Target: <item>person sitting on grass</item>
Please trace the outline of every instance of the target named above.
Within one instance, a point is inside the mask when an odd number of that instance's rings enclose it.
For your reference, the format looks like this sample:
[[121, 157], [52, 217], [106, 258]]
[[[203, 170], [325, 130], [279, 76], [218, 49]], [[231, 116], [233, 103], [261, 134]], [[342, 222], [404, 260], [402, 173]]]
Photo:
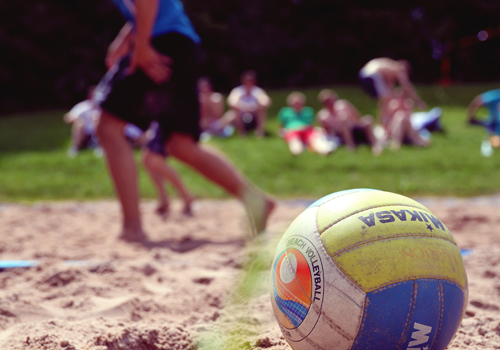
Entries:
[[369, 115], [361, 116], [360, 112], [347, 100], [339, 98], [335, 91], [328, 89], [323, 89], [318, 96], [318, 100], [322, 103], [323, 107], [317, 114], [317, 118], [329, 136], [339, 138], [341, 143], [345, 144], [350, 151], [355, 150], [358, 144], [367, 143], [371, 145], [372, 153], [377, 156], [382, 153], [382, 144], [375, 136], [373, 130], [373, 117]]
[[278, 119], [282, 126], [283, 136], [288, 145], [290, 151], [293, 155], [297, 155], [303, 152], [305, 147], [314, 152], [325, 155], [331, 153], [335, 147], [328, 143], [324, 137], [324, 133], [320, 132], [313, 127], [314, 117], [314, 111], [311, 107], [305, 106], [306, 98], [303, 93], [296, 91], [288, 95], [287, 100], [288, 106], [281, 108], [278, 115]]
[[255, 129], [255, 135], [259, 137], [264, 136], [265, 124], [267, 117], [267, 110], [271, 104], [271, 100], [264, 90], [256, 86], [257, 78], [255, 71], [249, 71], [242, 72], [241, 79], [242, 85], [235, 88], [231, 91], [227, 99], [227, 103], [230, 109], [223, 117], [228, 123], [232, 123], [236, 128], [241, 136], [245, 136], [248, 131]]
[[201, 139], [208, 139], [212, 136], [228, 137], [234, 132], [234, 127], [230, 125], [230, 120], [223, 118], [224, 110], [224, 99], [222, 94], [213, 91], [213, 88], [209, 78], [205, 77], [198, 78], [198, 96], [200, 107], [200, 127], [202, 132]]
[[390, 143], [390, 148], [397, 151], [403, 143], [422, 147], [426, 147], [430, 145], [430, 134], [427, 132], [421, 132], [412, 125], [411, 119], [413, 111], [414, 103], [413, 99], [407, 97], [404, 91], [398, 90], [388, 102], [387, 107], [387, 118], [384, 125], [387, 135], [387, 139]]
[[95, 135], [95, 129], [100, 112], [99, 108], [93, 100], [93, 95], [95, 86], [89, 86], [87, 93], [87, 99], [78, 103], [68, 112], [63, 116], [63, 120], [67, 123], [72, 125], [71, 130], [71, 146], [68, 150], [68, 156], [73, 157], [81, 150], [91, 147], [97, 147], [97, 143]]
[[[487, 141], [490, 143], [490, 147], [496, 148], [500, 148], [500, 89], [493, 89], [485, 92], [477, 96], [472, 100], [467, 109], [467, 117], [470, 124], [475, 125], [479, 125], [485, 127], [489, 134], [490, 135]], [[476, 115], [477, 111], [483, 106], [487, 108], [489, 114], [485, 120], [479, 119]]]

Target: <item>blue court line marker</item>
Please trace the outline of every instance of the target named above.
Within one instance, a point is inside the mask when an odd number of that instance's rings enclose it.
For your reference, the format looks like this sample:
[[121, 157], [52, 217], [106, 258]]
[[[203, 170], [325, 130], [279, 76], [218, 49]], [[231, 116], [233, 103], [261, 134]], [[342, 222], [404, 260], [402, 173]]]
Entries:
[[471, 255], [473, 252], [473, 250], [471, 249], [461, 249], [460, 251], [462, 256], [464, 257], [467, 256]]
[[[0, 269], [15, 268], [22, 268], [35, 267], [40, 265], [40, 262], [35, 260], [0, 260]], [[78, 260], [68, 260], [63, 263], [69, 266], [89, 266], [94, 265], [99, 263], [94, 261]]]
[[39, 261], [25, 260], [0, 260], [0, 269], [10, 268], [25, 267], [34, 267], [39, 265]]
[[[35, 267], [40, 265], [39, 261], [33, 260], [0, 260], [0, 269], [15, 268], [24, 268]], [[95, 261], [77, 260], [68, 260], [64, 263], [69, 266], [89, 266], [94, 265], [99, 263]], [[460, 251], [462, 256], [465, 257], [473, 254], [473, 249], [461, 249]]]

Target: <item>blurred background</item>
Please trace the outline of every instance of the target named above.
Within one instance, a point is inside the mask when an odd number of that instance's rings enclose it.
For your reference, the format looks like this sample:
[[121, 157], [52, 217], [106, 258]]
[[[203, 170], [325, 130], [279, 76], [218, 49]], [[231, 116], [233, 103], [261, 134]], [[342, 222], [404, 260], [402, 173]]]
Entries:
[[[417, 83], [436, 84], [500, 81], [498, 65], [500, 61], [500, 2], [494, 0], [378, 1], [288, 0], [284, 1], [184, 0], [187, 11], [203, 40], [202, 74], [212, 77], [215, 89], [224, 92], [237, 85], [240, 73], [246, 69], [254, 69], [258, 72], [260, 86], [273, 89], [294, 88], [355, 83], [358, 70], [371, 58], [382, 56], [408, 59], [413, 65], [412, 80]], [[98, 82], [105, 70], [103, 61], [108, 46], [124, 22], [110, 0], [17, 0], [0, 2], [0, 115], [44, 109], [66, 108], [85, 98], [87, 86]]]
[[[202, 38], [201, 74], [211, 77], [215, 90], [226, 94], [238, 84], [241, 72], [250, 68], [258, 72], [258, 85], [266, 89], [273, 102], [268, 111], [265, 138], [246, 137], [212, 138], [209, 143], [224, 152], [245, 175], [265, 190], [280, 198], [319, 198], [332, 192], [355, 187], [376, 188], [408, 195], [468, 196], [491, 194], [500, 191], [500, 150], [489, 157], [482, 157], [480, 151], [487, 134], [485, 129], [466, 123], [466, 107], [477, 94], [500, 87], [500, 2], [496, 0], [380, 1], [287, 0], [283, 1], [183, 0], [188, 14]], [[110, 0], [0, 0], [0, 202], [115, 198], [102, 156], [97, 158], [91, 149], [83, 151], [75, 158], [68, 158], [72, 126], [63, 122], [63, 115], [76, 103], [85, 99], [88, 86], [97, 83], [105, 72], [104, 60], [108, 46], [123, 25], [124, 20]], [[326, 158], [306, 151], [298, 157], [292, 155], [279, 133], [278, 111], [286, 104], [286, 97], [292, 90], [301, 90], [307, 97], [307, 105], [317, 111], [322, 107], [316, 98], [323, 87], [333, 88], [364, 114], [376, 115], [376, 101], [363, 92], [357, 82], [357, 72], [370, 59], [381, 56], [409, 60], [412, 64], [411, 79], [429, 108], [440, 107], [443, 113], [441, 120], [446, 132], [433, 135], [431, 147], [425, 149], [407, 146], [396, 152], [385, 150], [381, 157], [373, 157], [369, 147], [361, 147], [354, 153], [342, 147]], [[168, 161], [177, 169], [191, 191], [201, 198], [226, 197], [225, 192], [173, 159]], [[140, 177], [141, 194], [147, 198], [155, 198], [155, 189], [141, 168]]]

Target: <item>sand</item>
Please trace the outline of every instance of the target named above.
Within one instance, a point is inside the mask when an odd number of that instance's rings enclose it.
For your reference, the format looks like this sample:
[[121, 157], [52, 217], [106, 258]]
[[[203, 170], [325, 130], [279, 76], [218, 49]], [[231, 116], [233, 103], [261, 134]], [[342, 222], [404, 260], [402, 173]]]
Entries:
[[[79, 203], [44, 203], [33, 205], [8, 204], [0, 206], [0, 260], [36, 260], [40, 265], [27, 268], [4, 269], [0, 274], [0, 349], [53, 350], [103, 350], [134, 349], [138, 350], [245, 349], [289, 350], [273, 316], [268, 293], [268, 271], [250, 275], [249, 271], [268, 266], [277, 240], [289, 224], [307, 205], [307, 201], [281, 201], [271, 219], [268, 234], [251, 242], [246, 241], [246, 229], [241, 205], [231, 200], [201, 200], [196, 203], [194, 218], [182, 216], [180, 203], [175, 202], [170, 217], [165, 222], [154, 215], [154, 202], [142, 203], [145, 225], [151, 241], [145, 245], [125, 243], [116, 239], [120, 220], [117, 203], [110, 201]], [[449, 227], [461, 249], [471, 249], [471, 254], [464, 258], [469, 280], [470, 294], [466, 316], [449, 349], [500, 349], [500, 235], [496, 229], [500, 222], [500, 197], [465, 199], [419, 199]]]

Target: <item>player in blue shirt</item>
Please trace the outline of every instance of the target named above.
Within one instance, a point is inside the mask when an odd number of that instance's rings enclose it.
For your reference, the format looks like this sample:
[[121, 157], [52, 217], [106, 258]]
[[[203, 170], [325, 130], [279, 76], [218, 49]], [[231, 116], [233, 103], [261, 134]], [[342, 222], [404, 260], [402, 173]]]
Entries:
[[250, 183], [224, 158], [217, 153], [201, 147], [197, 142], [200, 134], [199, 121], [199, 107], [196, 84], [197, 80], [198, 46], [200, 39], [185, 12], [181, 0], [113, 0], [127, 21], [115, 40], [111, 44], [106, 57], [108, 71], [97, 87], [96, 96], [102, 110], [97, 133], [105, 152], [109, 170], [122, 207], [123, 219], [122, 239], [133, 241], [145, 240], [139, 209], [139, 195], [136, 166], [132, 152], [122, 132], [126, 123], [132, 123], [145, 130], [152, 119], [158, 121], [168, 154], [184, 162], [241, 200], [246, 204], [254, 232], [263, 231], [267, 219], [274, 207], [274, 201]]
[[[468, 106], [467, 113], [468, 119], [470, 124], [480, 125], [486, 128], [490, 135], [489, 141], [490, 141], [492, 147], [496, 148], [500, 148], [500, 89], [495, 89], [483, 93], [475, 97]], [[476, 117], [476, 113], [483, 105], [489, 111], [486, 120], [482, 120]]]

